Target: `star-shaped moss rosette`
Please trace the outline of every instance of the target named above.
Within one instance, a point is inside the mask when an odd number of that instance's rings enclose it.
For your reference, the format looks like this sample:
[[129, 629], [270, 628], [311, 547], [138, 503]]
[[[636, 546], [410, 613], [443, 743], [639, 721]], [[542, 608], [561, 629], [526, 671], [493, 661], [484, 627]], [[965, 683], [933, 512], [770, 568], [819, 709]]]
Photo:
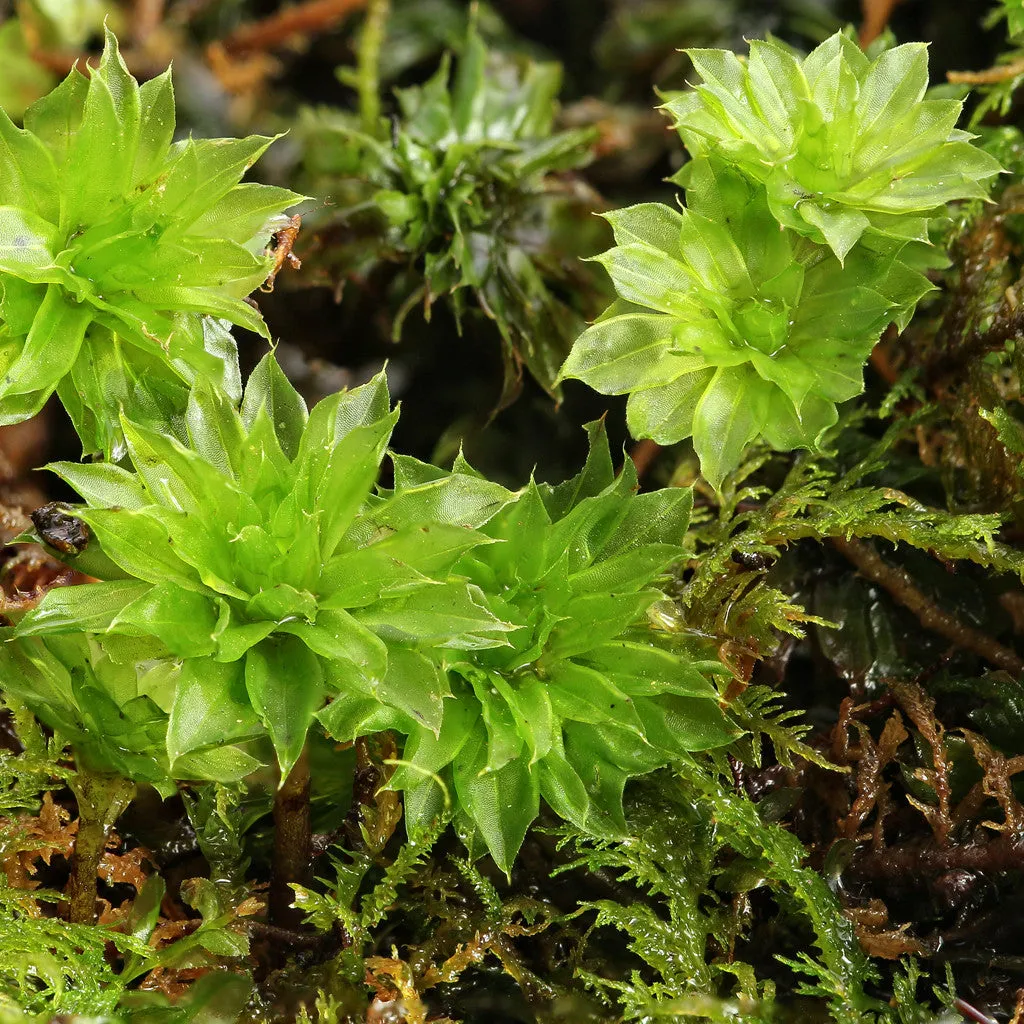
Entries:
[[494, 321], [501, 335], [505, 365], [504, 405], [517, 393], [523, 364], [544, 388], [552, 390], [554, 377], [582, 323], [580, 311], [604, 302], [599, 283], [573, 255], [589, 255], [602, 243], [599, 238], [591, 247], [594, 196], [557, 176], [591, 161], [597, 131], [588, 127], [556, 132], [553, 124], [562, 68], [554, 62], [539, 63], [488, 50], [472, 22], [453, 75], [448, 55], [426, 84], [394, 91], [401, 114], [375, 137], [352, 116], [328, 109], [308, 113], [298, 131], [305, 139], [309, 191], [326, 197], [339, 213], [326, 217], [324, 229], [337, 243], [324, 252], [331, 275], [339, 279], [366, 277], [390, 264], [405, 265], [410, 273], [395, 280], [394, 337], [399, 338], [406, 315], [421, 302], [428, 316], [435, 301], [445, 297], [459, 323], [473, 304]]
[[802, 59], [777, 41], [752, 41], [746, 61], [727, 50], [695, 49], [686, 51], [704, 82], [691, 91], [673, 94], [665, 105], [692, 156], [715, 155], [766, 187], [770, 209], [779, 223], [832, 248], [841, 261], [867, 232], [878, 246], [886, 239], [927, 241], [927, 220], [955, 200], [986, 196], [985, 182], [1001, 171], [995, 159], [969, 143], [972, 136], [955, 128], [963, 102], [924, 98], [928, 83], [927, 46], [915, 42], [887, 49], [871, 60], [848, 35], [838, 32]]
[[406, 707], [436, 674], [425, 658], [389, 663], [388, 648], [393, 637], [425, 643], [476, 644], [479, 629], [499, 638], [504, 627], [484, 606], [477, 588], [449, 577], [450, 567], [464, 551], [489, 539], [470, 527], [494, 512], [506, 498], [505, 488], [484, 483], [469, 495], [446, 483], [409, 489], [389, 498], [372, 498], [379, 467], [395, 421], [383, 373], [362, 387], [324, 399], [308, 415], [304, 404], [269, 354], [249, 377], [240, 411], [204, 380], [195, 385], [187, 410], [187, 444], [124, 419], [123, 428], [135, 474], [112, 464], [55, 464], [52, 468], [84, 497], [88, 505], [73, 510], [94, 535], [80, 555], [66, 558], [104, 581], [52, 590], [18, 625], [19, 636], [85, 631], [96, 635], [114, 660], [167, 655], [182, 660], [170, 713], [167, 743], [172, 772], [195, 772], [196, 753], [268, 732], [284, 775], [301, 752], [310, 723], [329, 695], [370, 686], [384, 700]]
[[837, 417], [836, 404], [863, 391], [863, 365], [884, 328], [893, 320], [902, 326], [931, 284], [907, 262], [926, 266], [929, 248], [912, 241], [893, 254], [881, 255], [858, 247], [842, 265], [829, 251], [778, 227], [757, 184], [702, 160], [692, 169], [688, 208], [677, 211], [664, 204], [642, 204], [608, 214], [618, 245], [598, 258], [607, 269], [621, 299], [577, 340], [561, 376], [581, 379], [603, 394], [628, 394], [627, 419], [631, 433], [669, 445], [692, 435], [704, 477], [715, 487], [739, 464], [744, 447], [759, 435], [778, 451], [813, 446]]
[[[629, 777], [649, 772], [685, 753], [724, 745], [737, 735], [718, 704], [718, 692], [705, 673], [722, 667], [693, 661], [672, 649], [670, 638], [649, 628], [645, 612], [662, 596], [657, 580], [679, 556], [692, 502], [691, 491], [677, 488], [636, 495], [636, 473], [630, 461], [616, 480], [602, 428], [593, 425], [591, 456], [579, 476], [556, 487], [531, 483], [480, 529], [495, 542], [468, 550], [454, 567], [482, 594], [495, 617], [516, 627], [496, 645], [430, 651], [445, 673], [437, 682], [429, 715], [390, 705], [382, 693], [347, 691], [319, 714], [330, 735], [344, 740], [372, 729], [392, 728], [409, 737], [391, 786], [405, 791], [407, 827], [414, 836], [443, 810], [446, 786], [456, 811], [456, 824], [471, 850], [485, 848], [507, 873], [543, 798], [557, 814], [592, 833], [612, 834], [624, 828], [621, 794]], [[462, 463], [455, 474], [467, 491], [485, 483]]]
[[226, 321], [268, 335], [260, 314], [243, 300], [267, 276], [269, 260], [262, 252], [283, 210], [303, 198], [287, 190], [258, 184], [239, 184], [239, 179], [273, 140], [262, 137], [172, 141], [176, 115], [169, 71], [140, 87], [127, 70], [109, 31], [101, 61], [87, 76], [75, 67], [61, 85], [27, 109], [21, 131], [0, 111], [0, 415], [0, 423], [15, 423], [36, 413], [55, 389], [69, 412], [87, 452], [111, 454], [120, 447], [119, 411], [124, 406], [135, 419], [161, 421], [183, 413], [191, 381], [199, 375], [213, 379], [237, 396], [240, 391], [236, 354]]

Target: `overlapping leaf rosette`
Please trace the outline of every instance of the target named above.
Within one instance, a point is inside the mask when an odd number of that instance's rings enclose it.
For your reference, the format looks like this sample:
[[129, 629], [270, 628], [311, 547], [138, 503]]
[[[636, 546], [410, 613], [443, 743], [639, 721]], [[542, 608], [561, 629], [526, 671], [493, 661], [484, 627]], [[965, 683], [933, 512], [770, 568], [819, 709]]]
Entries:
[[237, 398], [240, 393], [236, 351], [227, 328], [230, 322], [267, 335], [261, 315], [243, 300], [268, 274], [265, 247], [284, 210], [302, 198], [288, 190], [238, 181], [273, 140], [262, 137], [174, 141], [174, 101], [169, 71], [139, 87], [126, 68], [110, 33], [101, 60], [88, 76], [75, 68], [58, 88], [29, 107], [20, 130], [0, 111], [0, 421], [11, 424], [35, 414], [55, 389], [70, 414], [87, 452], [122, 453], [118, 412], [123, 405], [136, 417], [160, 422], [183, 414], [189, 385], [197, 376], [214, 380]]
[[[52, 466], [88, 503], [72, 511], [92, 532], [92, 542], [72, 561], [103, 581], [52, 590], [18, 625], [19, 637], [80, 632], [95, 634], [108, 657], [124, 664], [165, 656], [179, 662], [168, 714], [167, 749], [174, 777], [206, 777], [209, 751], [269, 734], [284, 775], [297, 760], [316, 712], [339, 690], [367, 687], [382, 701], [404, 708], [423, 681], [413, 673], [437, 674], [425, 658], [387, 656], [392, 636], [414, 636], [419, 644], [475, 644], [475, 632], [486, 631], [492, 644], [506, 627], [484, 606], [479, 591], [463, 580], [449, 580], [449, 568], [464, 551], [488, 539], [466, 524], [487, 518], [507, 497], [503, 487], [481, 481], [470, 494], [442, 481], [370, 501], [394, 420], [383, 374], [360, 388], [328, 397], [310, 413], [270, 355], [249, 378], [240, 410], [204, 380], [197, 383], [188, 404], [185, 435], [179, 440], [124, 419], [121, 423], [134, 473], [115, 465], [58, 463]], [[228, 773], [238, 777], [259, 764], [239, 746]]]
[[563, 376], [580, 378], [602, 393], [628, 394], [627, 417], [631, 433], [667, 444], [691, 435], [705, 477], [715, 486], [739, 463], [744, 447], [758, 435], [779, 450], [813, 446], [823, 431], [837, 421], [836, 405], [863, 390], [862, 366], [886, 325], [907, 320], [919, 298], [932, 287], [926, 278], [896, 256], [857, 248], [842, 265], [832, 253], [778, 228], [760, 188], [732, 172], [704, 161], [692, 169], [687, 209], [675, 210], [665, 204], [647, 203], [608, 214], [618, 245], [601, 256], [621, 299], [581, 336], [562, 370]]
[[715, 156], [764, 186], [771, 211], [780, 224], [830, 247], [841, 260], [864, 235], [871, 244], [912, 239], [927, 242], [927, 221], [954, 200], [986, 197], [985, 181], [1001, 171], [996, 159], [969, 143], [972, 136], [956, 128], [963, 101], [925, 98], [928, 82], [927, 45], [907, 43], [869, 57], [845, 33], [836, 33], [802, 59], [779, 41], [752, 41], [746, 61], [727, 50], [695, 49], [686, 51], [703, 81], [695, 89], [672, 95], [665, 105], [692, 156]]
[[716, 487], [739, 465], [745, 445], [759, 437], [778, 450], [817, 446], [837, 417], [836, 406], [862, 391], [862, 366], [884, 329], [892, 322], [903, 329], [929, 285], [923, 272], [944, 265], [946, 257], [929, 242], [929, 226], [953, 200], [982, 197], [1000, 165], [954, 127], [962, 107], [958, 101], [927, 99], [927, 50], [914, 43], [867, 56], [847, 35], [838, 32], [802, 59], [777, 41], [752, 42], [748, 60], [724, 50], [687, 51], [704, 82], [688, 92], [673, 94], [665, 103], [692, 157], [673, 180], [686, 187], [686, 210], [648, 203], [609, 215], [618, 245], [598, 259], [607, 267], [620, 298], [577, 341], [561, 372], [608, 394], [629, 393], [628, 418], [632, 433], [667, 444], [692, 436], [704, 476]]
[[[488, 50], [472, 19], [453, 74], [449, 55], [426, 84], [394, 90], [399, 110], [389, 134], [371, 132], [348, 115], [328, 110], [308, 112], [298, 131], [305, 136], [309, 191], [329, 196], [340, 212], [350, 244], [335, 247], [336, 277], [367, 277], [385, 262], [408, 263], [414, 272], [397, 282], [394, 333], [398, 338], [405, 316], [421, 301], [429, 317], [432, 303], [446, 296], [460, 322], [468, 308], [470, 295], [501, 332], [505, 367], [504, 403], [518, 391], [523, 365], [548, 390], [582, 322], [576, 308], [585, 308], [600, 287], [584, 265], [568, 256], [593, 252], [587, 245], [594, 197], [559, 180], [558, 173], [582, 167], [592, 159], [597, 132], [592, 127], [557, 131], [554, 111], [563, 73], [558, 63], [531, 61]], [[559, 296], [575, 293], [573, 305]]]
[[[454, 567], [484, 598], [495, 617], [513, 628], [494, 640], [424, 650], [440, 668], [432, 688], [418, 691], [416, 702], [389, 706], [370, 686], [341, 693], [319, 716], [331, 735], [341, 739], [388, 727], [409, 737], [391, 786], [405, 791], [407, 826], [414, 835], [441, 813], [447, 795], [456, 811], [456, 824], [471, 850], [487, 850], [501, 869], [508, 871], [543, 798], [557, 814], [593, 834], [615, 834], [624, 828], [622, 798], [625, 782], [691, 752], [725, 745], [737, 734], [719, 705], [719, 692], [708, 677], [722, 665], [695, 661], [650, 627], [647, 610], [663, 596], [657, 581], [678, 557], [692, 502], [690, 490], [677, 488], [636, 495], [636, 473], [630, 461], [616, 480], [602, 429], [593, 427], [591, 456], [579, 476], [556, 487], [531, 482], [479, 529], [493, 542], [468, 549]], [[471, 492], [487, 484], [462, 463], [451, 477], [417, 463], [396, 478], [395, 494], [444, 480], [461, 479], [460, 489]]]
[[[116, 774], [133, 781], [151, 783], [165, 798], [177, 791], [170, 772], [166, 743], [168, 718], [175, 685], [176, 666], [168, 659], [153, 659], [121, 664], [110, 659], [95, 639], [81, 634], [64, 636], [13, 638], [11, 628], [0, 629], [0, 666], [5, 694], [24, 704], [43, 724], [52, 729], [74, 750], [78, 767], [86, 771]], [[237, 757], [231, 747], [207, 750], [197, 761], [196, 767], [223, 780], [233, 780]]]

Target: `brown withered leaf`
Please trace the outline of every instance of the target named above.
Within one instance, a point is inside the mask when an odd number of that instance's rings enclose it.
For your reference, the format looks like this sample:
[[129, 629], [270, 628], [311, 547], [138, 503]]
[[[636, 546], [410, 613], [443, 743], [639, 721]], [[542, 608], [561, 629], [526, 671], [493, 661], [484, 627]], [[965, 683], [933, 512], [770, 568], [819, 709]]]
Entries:
[[934, 699], [916, 682], [895, 682], [891, 684], [891, 691], [904, 712], [928, 743], [932, 751], [933, 768], [920, 767], [913, 770], [914, 778], [928, 785], [936, 795], [937, 805], [927, 804], [906, 793], [906, 800], [925, 817], [939, 846], [944, 848], [948, 846], [953, 825], [950, 802], [952, 789], [950, 779], [951, 765], [944, 741], [945, 729], [936, 716]]
[[370, 1013], [375, 1003], [381, 1003], [404, 1015], [397, 1018], [409, 1024], [427, 1024], [427, 1008], [417, 988], [413, 968], [397, 956], [397, 949], [391, 958], [373, 956], [366, 958], [366, 984], [376, 989], [376, 996], [368, 1011], [367, 1020], [372, 1020]]
[[0, 614], [25, 611], [34, 608], [46, 593], [54, 587], [88, 582], [92, 579], [59, 562], [37, 545], [25, 545], [0, 568]]
[[210, 970], [206, 967], [180, 968], [171, 968], [157, 967], [148, 973], [139, 985], [140, 989], [148, 991], [160, 991], [169, 997], [172, 1001], [178, 999], [187, 993], [194, 982]]
[[906, 955], [921, 955], [927, 951], [920, 942], [906, 933], [907, 924], [896, 928], [889, 927], [889, 915], [887, 907], [880, 899], [872, 898], [865, 905], [844, 908], [844, 915], [853, 922], [858, 940], [868, 955], [884, 959], [897, 960]]
[[120, 844], [120, 839], [113, 833], [98, 869], [99, 878], [110, 884], [131, 884], [138, 892], [146, 880], [148, 875], [142, 869], [142, 863], [152, 860], [150, 852], [144, 847], [137, 847], [120, 854], [113, 852]]
[[980, 807], [981, 796], [992, 797], [1003, 811], [1004, 821], [1000, 823], [989, 821], [981, 822], [985, 827], [1019, 837], [1024, 831], [1024, 808], [1014, 793], [1012, 777], [1024, 771], [1024, 756], [1007, 758], [995, 750], [978, 734], [964, 728], [963, 733], [984, 773], [983, 779], [972, 788], [962, 803]]
[[38, 816], [22, 815], [14, 822], [15, 836], [9, 843], [2, 865], [9, 885], [15, 888], [32, 890], [40, 884], [34, 877], [39, 861], [48, 866], [55, 854], [70, 859], [78, 826], [77, 820], [71, 822], [69, 811], [53, 801], [52, 793], [45, 792]]

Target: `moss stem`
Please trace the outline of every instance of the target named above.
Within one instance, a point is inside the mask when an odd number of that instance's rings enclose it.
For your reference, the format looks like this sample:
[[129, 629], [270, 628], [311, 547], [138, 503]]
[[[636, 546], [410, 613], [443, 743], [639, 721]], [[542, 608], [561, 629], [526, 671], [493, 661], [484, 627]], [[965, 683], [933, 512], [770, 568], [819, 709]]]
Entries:
[[67, 893], [69, 899], [68, 916], [71, 923], [90, 924], [95, 921], [98, 869], [114, 824], [132, 800], [136, 789], [133, 783], [120, 777], [92, 773], [80, 767], [68, 781], [78, 805], [78, 825]]
[[269, 900], [269, 920], [275, 927], [296, 929], [302, 924], [302, 912], [292, 906], [294, 895], [289, 883], [308, 885], [312, 853], [309, 750], [308, 742], [292, 769], [275, 794], [274, 809], [274, 828], [273, 868]]
[[381, 50], [385, 39], [387, 22], [390, 11], [390, 0], [369, 0], [366, 17], [359, 37], [357, 79], [360, 117], [363, 130], [372, 137], [378, 135], [381, 112], [379, 67]]

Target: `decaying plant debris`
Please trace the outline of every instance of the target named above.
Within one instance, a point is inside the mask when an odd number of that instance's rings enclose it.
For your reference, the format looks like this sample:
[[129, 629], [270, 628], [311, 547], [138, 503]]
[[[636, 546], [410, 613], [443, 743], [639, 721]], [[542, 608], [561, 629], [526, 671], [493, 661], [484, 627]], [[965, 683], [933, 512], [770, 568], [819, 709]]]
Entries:
[[[239, 155], [223, 178], [148, 178], [142, 162], [125, 171], [131, 218], [68, 226], [62, 242], [100, 269], [80, 289], [82, 354], [43, 368], [5, 354], [0, 462], [4, 655], [0, 667], [0, 1022], [491, 1024], [664, 1021], [920, 1024], [936, 1021], [1024, 1022], [1024, 254], [1024, 149], [1018, 88], [1024, 81], [1024, 5], [815, 1], [797, 3], [526, 0], [304, 0], [290, 5], [222, 0], [26, 0], [0, 6], [0, 105], [16, 121], [82, 57], [102, 58], [123, 115], [129, 71], [155, 95], [173, 56], [178, 126]], [[930, 218], [909, 247], [859, 252], [860, 232], [891, 231], [887, 213], [792, 213], [790, 255], [829, 281], [862, 273], [864, 322], [842, 327], [868, 360], [863, 393], [831, 394], [799, 436], [764, 423], [723, 454], [639, 415], [608, 399], [572, 380], [594, 366], [571, 345], [599, 315], [644, 318], [650, 311], [627, 293], [602, 213], [676, 202], [670, 174], [710, 209], [738, 171], [687, 163], [681, 140], [651, 110], [655, 86], [673, 107], [690, 154], [709, 158], [685, 118], [703, 116], [685, 83], [712, 82], [708, 53], [771, 34], [805, 54], [827, 38], [864, 80], [856, 32], [871, 61], [903, 41], [929, 40], [935, 103], [962, 99], [978, 157], [934, 204], [899, 177], [910, 213]], [[190, 521], [217, 520], [221, 492], [198, 483], [227, 466], [271, 533], [302, 474], [331, 475], [314, 452], [352, 435], [366, 448], [345, 467], [361, 494], [317, 491], [316, 524], [352, 513], [326, 553], [295, 545], [271, 568], [259, 561], [255, 519], [223, 541], [280, 591], [262, 603], [176, 548], [152, 574], [113, 544], [120, 507], [93, 498], [114, 467], [76, 463], [81, 448], [138, 471], [124, 496], [162, 525], [184, 498], [159, 473], [194, 470]], [[330, 577], [335, 612], [370, 651], [363, 677], [329, 651], [307, 604], [330, 557], [380, 555], [366, 537], [405, 536], [447, 503], [458, 506], [427, 570], [384, 555]], [[211, 206], [199, 230], [182, 214], [177, 244], [211, 262], [148, 293], [152, 316], [113, 295], [138, 264], [171, 274], [155, 238], [175, 224], [165, 180]], [[498, 691], [540, 662], [544, 676], [627, 688], [629, 708], [535, 704], [539, 725]], [[16, 355], [46, 294], [35, 280], [0, 293], [0, 339]], [[193, 619], [218, 623], [215, 644], [185, 621], [137, 610], [149, 587], [186, 579]], [[219, 678], [227, 716], [183, 723], [170, 680], [182, 667], [208, 696]], [[93, 580], [124, 597], [118, 612], [66, 629]], [[264, 239], [252, 210], [223, 198], [271, 137], [280, 134], [243, 195], [275, 220]], [[276, 679], [301, 689], [301, 669], [327, 682], [296, 712], [266, 697]], [[380, 713], [380, 689], [384, 650], [418, 683]], [[413, 629], [433, 608], [407, 597], [432, 573], [451, 624]], [[684, 691], [658, 688], [657, 665], [688, 665]], [[895, 279], [869, 261], [895, 250], [914, 272]], [[67, 140], [37, 112], [32, 130], [56, 152]], [[152, 165], [181, 156], [151, 124]], [[638, 244], [633, 223], [611, 213], [618, 249]], [[229, 646], [226, 630], [266, 622], [259, 639]], [[232, 375], [226, 322], [233, 319], [242, 371]], [[560, 590], [551, 583], [561, 544], [572, 556]], [[110, 337], [130, 353], [96, 369]], [[232, 244], [234, 270], [204, 277]], [[451, 707], [473, 742], [441, 727]], [[358, 592], [369, 566], [385, 597]], [[648, 646], [645, 681], [626, 663]], [[74, 289], [74, 265], [45, 287]], [[506, 788], [476, 785], [497, 764]], [[653, 750], [630, 750], [623, 721]], [[605, 250], [613, 284], [589, 258]], [[58, 461], [65, 483], [34, 470]], [[532, 543], [508, 548], [528, 520]], [[81, 224], [96, 212], [79, 194]]]

